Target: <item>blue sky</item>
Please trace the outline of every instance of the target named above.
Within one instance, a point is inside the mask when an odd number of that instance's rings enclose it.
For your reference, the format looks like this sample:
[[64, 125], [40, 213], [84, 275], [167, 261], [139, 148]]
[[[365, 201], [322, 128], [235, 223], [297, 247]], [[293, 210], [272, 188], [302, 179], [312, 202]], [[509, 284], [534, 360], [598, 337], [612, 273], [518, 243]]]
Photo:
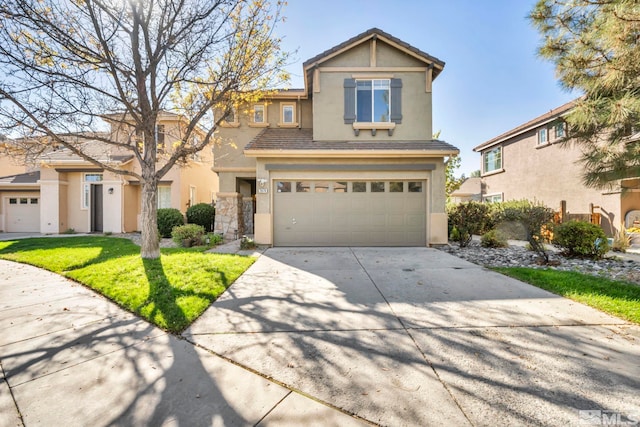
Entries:
[[290, 51], [298, 50], [289, 69], [292, 77], [292, 87], [303, 87], [302, 62], [372, 27], [376, 27], [444, 61], [445, 69], [433, 83], [433, 119], [434, 131], [441, 130], [440, 138], [458, 147], [461, 151], [462, 165], [457, 174], [467, 173], [480, 168], [480, 156], [472, 151], [473, 147], [568, 101], [578, 96], [562, 89], [555, 78], [552, 64], [538, 57], [536, 51], [540, 38], [526, 17], [535, 2], [522, 0], [400, 0], [390, 1], [366, 0], [290, 0], [284, 11], [287, 20], [279, 26], [277, 31], [283, 38], [283, 49]]

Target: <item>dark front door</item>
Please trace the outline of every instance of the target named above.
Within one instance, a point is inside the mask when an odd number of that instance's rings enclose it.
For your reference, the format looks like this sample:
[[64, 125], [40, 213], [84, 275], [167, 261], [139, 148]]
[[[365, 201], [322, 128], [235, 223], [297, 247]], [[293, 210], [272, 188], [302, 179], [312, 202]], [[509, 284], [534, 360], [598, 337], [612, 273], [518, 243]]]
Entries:
[[102, 232], [103, 230], [103, 184], [92, 184], [91, 187], [91, 231]]

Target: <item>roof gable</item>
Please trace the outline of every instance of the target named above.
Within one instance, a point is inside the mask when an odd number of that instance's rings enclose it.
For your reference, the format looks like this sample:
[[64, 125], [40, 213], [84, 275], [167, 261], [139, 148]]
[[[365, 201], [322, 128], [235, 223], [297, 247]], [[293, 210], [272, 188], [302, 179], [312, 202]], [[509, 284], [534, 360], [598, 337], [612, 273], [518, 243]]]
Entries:
[[409, 44], [377, 28], [372, 28], [309, 59], [302, 64], [305, 70], [318, 66], [331, 59], [372, 39], [378, 39], [395, 48], [402, 51], [428, 65], [433, 64], [433, 78], [435, 79], [444, 67], [445, 63], [437, 58], [432, 56]]

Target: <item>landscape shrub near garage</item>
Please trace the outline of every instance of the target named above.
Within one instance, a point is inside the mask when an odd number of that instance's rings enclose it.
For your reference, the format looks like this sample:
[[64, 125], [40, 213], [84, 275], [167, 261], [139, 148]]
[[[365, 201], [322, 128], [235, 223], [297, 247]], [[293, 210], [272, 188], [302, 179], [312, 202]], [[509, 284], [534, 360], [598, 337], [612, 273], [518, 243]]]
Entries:
[[174, 227], [183, 225], [185, 224], [184, 217], [181, 212], [177, 209], [173, 208], [161, 208], [163, 209], [158, 209], [157, 214], [158, 230], [161, 237], [170, 238], [171, 234]]
[[489, 223], [489, 216], [490, 208], [489, 204], [479, 202], [472, 201], [458, 204], [452, 207], [448, 214], [451, 231], [450, 239], [457, 242], [462, 247], [467, 246], [471, 240], [472, 235], [477, 234], [481, 234], [486, 230]]
[[609, 247], [607, 239], [602, 228], [594, 224], [574, 220], [555, 226], [553, 242], [554, 246], [562, 249], [565, 254], [569, 256], [578, 256], [599, 259], [603, 257], [608, 251]]

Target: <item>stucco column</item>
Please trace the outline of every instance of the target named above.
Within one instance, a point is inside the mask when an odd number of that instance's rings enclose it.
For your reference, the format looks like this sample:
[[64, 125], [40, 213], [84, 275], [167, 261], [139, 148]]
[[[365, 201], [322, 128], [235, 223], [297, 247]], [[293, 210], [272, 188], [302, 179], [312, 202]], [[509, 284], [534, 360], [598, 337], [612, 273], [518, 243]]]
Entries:
[[67, 182], [59, 180], [40, 180], [40, 232], [44, 234], [56, 234], [67, 229], [68, 227], [66, 215], [66, 188]]
[[216, 198], [216, 208], [214, 229], [214, 233], [222, 235], [225, 240], [232, 240], [241, 237], [245, 232], [243, 209], [243, 196], [239, 193], [234, 192], [232, 193], [217, 193]]

